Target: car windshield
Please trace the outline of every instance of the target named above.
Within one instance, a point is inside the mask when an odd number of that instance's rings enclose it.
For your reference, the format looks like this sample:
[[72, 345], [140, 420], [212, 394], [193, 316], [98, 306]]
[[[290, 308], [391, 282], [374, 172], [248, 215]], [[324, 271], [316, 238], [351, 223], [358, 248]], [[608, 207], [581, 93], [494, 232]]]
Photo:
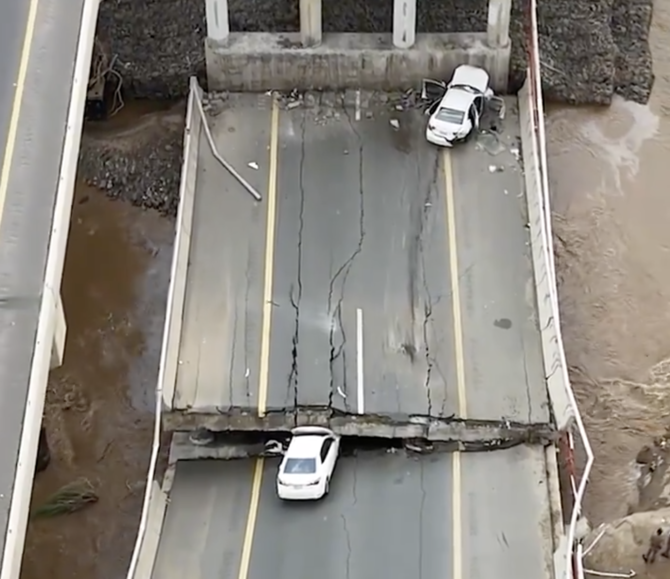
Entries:
[[450, 124], [461, 125], [463, 121], [465, 116], [464, 112], [453, 109], [443, 107], [438, 110], [436, 115], [436, 119], [442, 122], [448, 123]]
[[469, 85], [457, 84], [459, 85], [450, 85], [449, 89], [457, 89], [462, 90], [471, 94], [477, 95], [481, 94], [479, 90]]
[[312, 474], [316, 473], [316, 460], [313, 458], [287, 458], [284, 467], [284, 472], [287, 474]]

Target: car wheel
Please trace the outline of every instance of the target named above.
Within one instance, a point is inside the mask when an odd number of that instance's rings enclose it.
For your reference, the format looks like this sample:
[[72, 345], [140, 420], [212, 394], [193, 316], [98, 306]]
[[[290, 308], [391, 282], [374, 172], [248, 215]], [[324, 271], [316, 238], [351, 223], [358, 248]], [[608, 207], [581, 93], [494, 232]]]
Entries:
[[327, 496], [329, 493], [329, 479], [326, 480], [326, 481], [324, 493], [324, 496]]

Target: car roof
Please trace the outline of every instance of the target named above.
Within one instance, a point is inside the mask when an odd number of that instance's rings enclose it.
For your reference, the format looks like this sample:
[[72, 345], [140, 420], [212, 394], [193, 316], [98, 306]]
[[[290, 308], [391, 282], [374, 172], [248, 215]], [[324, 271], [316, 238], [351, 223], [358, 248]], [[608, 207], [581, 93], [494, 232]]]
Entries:
[[301, 435], [292, 438], [286, 451], [285, 457], [292, 458], [309, 458], [318, 456], [322, 446], [325, 437], [322, 435]]
[[488, 88], [489, 82], [489, 75], [484, 69], [469, 65], [461, 65], [455, 70], [449, 85], [465, 85], [473, 87], [483, 93]]

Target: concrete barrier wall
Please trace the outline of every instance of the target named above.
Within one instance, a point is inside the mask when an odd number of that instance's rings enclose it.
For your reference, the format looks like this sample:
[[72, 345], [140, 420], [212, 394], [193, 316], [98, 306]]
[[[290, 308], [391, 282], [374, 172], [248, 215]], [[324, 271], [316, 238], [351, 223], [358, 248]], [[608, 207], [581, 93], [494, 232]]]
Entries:
[[527, 78], [518, 96], [527, 204], [534, 272], [535, 288], [543, 347], [544, 364], [548, 390], [553, 414], [557, 427], [562, 430], [568, 428], [574, 416], [574, 412], [568, 394], [569, 384], [564, 359], [563, 346], [557, 331], [557, 320], [555, 315], [554, 295], [556, 291], [554, 283], [554, 273], [551, 269], [553, 261], [549, 255], [548, 232], [545, 220], [543, 204], [543, 180], [540, 165], [540, 150], [535, 123], [535, 110], [534, 97], [530, 86], [531, 80]]
[[[554, 280], [553, 263], [549, 256], [550, 247], [547, 240], [551, 230], [547, 228], [545, 219], [541, 154], [536, 123], [536, 99], [532, 86], [532, 78], [530, 73], [518, 95], [526, 193], [536, 295], [547, 388], [553, 415], [557, 427], [562, 431], [572, 427], [575, 409], [569, 394], [570, 385], [568, 380], [562, 341], [557, 329], [557, 303], [555, 299], [556, 289]], [[570, 579], [570, 568], [571, 548], [564, 530], [560, 502], [559, 478], [556, 463], [556, 449], [552, 447], [548, 451], [548, 477], [553, 488], [552, 497], [554, 504], [551, 517], [554, 524], [554, 572], [556, 579]]]
[[173, 468], [169, 467], [164, 481], [159, 481], [156, 469], [161, 441], [161, 421], [163, 404], [171, 405], [174, 393], [178, 362], [179, 339], [185, 295], [186, 279], [196, 181], [197, 160], [203, 121], [195, 99], [202, 99], [202, 92], [195, 78], [191, 78], [186, 115], [179, 204], [176, 225], [172, 264], [158, 380], [157, 379], [154, 436], [143, 506], [138, 533], [127, 576], [130, 579], [150, 579], [159, 541], [163, 518], [166, 510]]
[[177, 370], [179, 345], [185, 297], [186, 280], [195, 194], [198, 154], [203, 121], [195, 99], [202, 99], [202, 90], [194, 76], [190, 80], [190, 90], [187, 108], [179, 202], [174, 249], [162, 350], [161, 367], [162, 371], [158, 386], [164, 405], [171, 409], [174, 394]]
[[87, 0], [84, 5], [75, 63], [60, 170], [46, 265], [44, 282], [24, 419], [6, 535], [0, 579], [15, 579], [19, 576], [23, 554], [34, 475], [40, 427], [42, 422], [48, 377], [51, 366], [54, 338], [64, 342], [63, 329], [58, 327], [60, 316], [60, 293], [73, 199], [74, 187], [91, 59], [99, 4], [99, 0]]

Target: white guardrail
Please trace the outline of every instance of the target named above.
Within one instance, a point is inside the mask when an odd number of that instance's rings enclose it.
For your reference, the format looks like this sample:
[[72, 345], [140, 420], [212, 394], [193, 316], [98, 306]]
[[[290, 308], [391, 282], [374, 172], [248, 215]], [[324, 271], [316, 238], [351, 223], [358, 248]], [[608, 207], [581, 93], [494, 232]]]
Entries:
[[19, 576], [23, 554], [29, 507], [35, 470], [35, 457], [37, 452], [39, 433], [43, 413], [52, 348], [69, 228], [88, 81], [99, 5], [99, 0], [86, 0], [83, 9], [63, 145], [63, 149], [47, 258], [32, 365], [29, 381], [25, 413], [5, 541], [0, 579], [14, 579]]
[[[564, 435], [560, 448], [562, 458], [569, 474], [573, 502], [566, 536], [562, 545], [558, 545], [554, 558], [554, 565], [557, 577], [583, 579], [582, 550], [575, 537], [587, 483], [594, 459], [591, 448], [569, 379], [561, 329], [554, 256], [551, 207], [549, 186], [539, 44], [537, 21], [537, 0], [529, 0], [527, 15], [527, 41], [528, 63], [527, 77], [519, 97], [525, 175], [539, 321], [542, 337], [547, 386], [556, 425]], [[577, 435], [586, 460], [579, 482], [574, 466], [575, 439]]]
[[[187, 257], [190, 245], [192, 216], [196, 176], [198, 145], [203, 124], [203, 118], [198, 105], [202, 96], [202, 92], [195, 78], [191, 78], [186, 115], [182, 169], [180, 185], [180, 198], [176, 223], [176, 230], [169, 288], [158, 379], [157, 381], [154, 435], [141, 517], [135, 545], [126, 579], [134, 579], [143, 552], [152, 500], [161, 500], [155, 495], [161, 492], [161, 481], [156, 481], [156, 469], [161, 441], [161, 419], [164, 396], [171, 398], [176, 379], [178, 356], [176, 351], [178, 344], [184, 299], [186, 278], [186, 271], [180, 271], [188, 261]], [[153, 568], [152, 561], [146, 567]], [[149, 575], [137, 579], [149, 579]], [[154, 556], [148, 553], [148, 557]]]

